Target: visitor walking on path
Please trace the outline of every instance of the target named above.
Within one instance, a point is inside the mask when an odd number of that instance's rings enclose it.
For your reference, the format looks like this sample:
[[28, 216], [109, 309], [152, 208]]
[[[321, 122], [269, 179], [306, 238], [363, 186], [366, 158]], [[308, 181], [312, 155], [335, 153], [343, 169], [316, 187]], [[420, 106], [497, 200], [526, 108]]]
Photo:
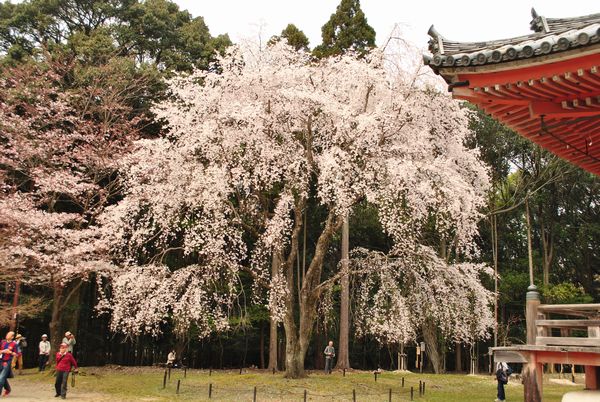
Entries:
[[9, 384], [8, 379], [11, 375], [11, 368], [12, 360], [16, 352], [17, 346], [13, 339], [14, 337], [14, 331], [9, 331], [6, 335], [6, 339], [1, 342], [0, 349], [0, 360], [1, 364], [0, 373], [0, 393], [3, 387], [5, 389], [4, 396], [8, 396], [11, 392], [11, 388]]
[[75, 368], [74, 372], [77, 373], [77, 363], [73, 355], [69, 352], [67, 343], [61, 343], [59, 351], [56, 355], [56, 376], [55, 387], [56, 393], [55, 398], [60, 396], [62, 399], [66, 399], [68, 376], [73, 366]]
[[512, 372], [508, 365], [504, 362], [498, 362], [496, 368], [496, 377], [498, 385], [497, 386], [497, 397], [496, 402], [503, 402], [506, 398], [505, 394], [504, 385], [508, 383], [508, 378]]
[[333, 365], [333, 359], [335, 356], [335, 349], [333, 346], [333, 341], [329, 341], [328, 345], [325, 349], [324, 351], [325, 357], [325, 371], [327, 374], [331, 374], [331, 372]]
[[43, 334], [41, 338], [42, 339], [39, 343], [39, 372], [44, 371], [49, 358], [49, 356], [51, 349], [51, 345], [49, 341], [46, 339], [48, 338], [46, 334]]
[[71, 354], [74, 354], [74, 345], [76, 344], [76, 340], [74, 335], [71, 332], [67, 331], [64, 338], [63, 337], [62, 343], [63, 343], [67, 344], [68, 350]]
[[13, 371], [18, 366], [19, 371], [19, 375], [22, 374], [23, 364], [23, 359], [22, 355], [23, 353], [23, 349], [27, 346], [27, 342], [25, 337], [20, 334], [16, 334], [15, 340], [17, 347], [16, 352], [17, 354], [13, 358], [11, 366]]

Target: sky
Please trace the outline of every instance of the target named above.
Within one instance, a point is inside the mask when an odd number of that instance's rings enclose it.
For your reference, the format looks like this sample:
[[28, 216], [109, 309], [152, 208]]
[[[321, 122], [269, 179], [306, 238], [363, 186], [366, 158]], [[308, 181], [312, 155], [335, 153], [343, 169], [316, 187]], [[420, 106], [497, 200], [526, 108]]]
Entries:
[[[600, 13], [600, 2], [596, 0], [538, 0], [534, 3], [521, 0], [478, 1], [466, 0], [439, 1], [435, 0], [361, 0], [361, 6], [369, 23], [377, 33], [377, 44], [382, 44], [396, 24], [400, 24], [405, 37], [419, 47], [426, 48], [428, 39], [427, 32], [432, 23], [438, 32], [448, 39], [459, 41], [480, 41], [504, 38], [528, 34], [532, 5], [539, 14], [549, 18], [560, 18]], [[181, 8], [190, 11], [194, 17], [203, 16], [212, 35], [227, 33], [234, 42], [244, 38], [267, 40], [273, 35], [278, 34], [290, 23], [294, 24], [308, 36], [311, 48], [321, 44], [321, 28], [335, 10], [341, 0], [214, 0], [210, 1], [188, 0], [174, 0]]]

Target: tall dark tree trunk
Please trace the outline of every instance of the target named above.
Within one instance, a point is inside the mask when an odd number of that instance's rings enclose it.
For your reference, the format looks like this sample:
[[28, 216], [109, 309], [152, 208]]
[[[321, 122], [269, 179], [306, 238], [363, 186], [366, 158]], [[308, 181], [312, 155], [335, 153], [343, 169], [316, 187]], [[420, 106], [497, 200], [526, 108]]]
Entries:
[[[342, 226], [342, 219], [337, 218], [334, 213], [330, 211], [316, 245], [313, 258], [302, 280], [301, 290], [296, 305], [293, 267], [298, 253], [298, 236], [302, 227], [302, 214], [305, 204], [295, 207], [295, 225], [291, 240], [291, 250], [284, 264], [287, 282], [286, 313], [283, 321], [286, 337], [286, 353], [285, 358], [287, 378], [300, 378], [305, 376], [304, 365], [305, 358], [315, 322], [317, 304], [321, 294], [327, 287], [321, 280], [323, 261], [334, 233]], [[296, 318], [295, 309], [297, 305], [298, 313]]]
[[[270, 323], [269, 342], [269, 347], [268, 370], [279, 370], [278, 363], [278, 345], [277, 328], [278, 324], [271, 315]], [[271, 273], [272, 277], [278, 274], [280, 269], [280, 263], [279, 256], [275, 253], [273, 253], [272, 260]]]
[[[53, 283], [53, 295], [51, 319], [49, 325], [52, 348], [53, 351], [59, 351], [59, 346], [62, 341], [62, 310], [63, 296], [64, 288], [62, 284], [58, 283]], [[51, 353], [50, 360], [53, 361], [54, 359], [54, 353]]]
[[462, 345], [458, 342], [456, 342], [455, 347], [456, 354], [455, 355], [455, 371], [457, 372], [461, 372], [463, 371], [462, 364]]
[[431, 364], [433, 369], [436, 374], [440, 374], [444, 372], [443, 358], [438, 339], [437, 329], [435, 324], [432, 320], [427, 320], [422, 326], [422, 330], [424, 338], [426, 345], [426, 355]]
[[259, 355], [260, 353], [259, 362], [259, 368], [264, 370], [265, 366], [265, 344], [264, 325], [262, 322], [260, 325], [260, 330], [259, 351]]
[[350, 368], [349, 357], [349, 305], [350, 301], [349, 292], [350, 283], [348, 271], [349, 265], [349, 221], [348, 217], [345, 217], [342, 228], [342, 256], [341, 254], [342, 269], [345, 273], [341, 279], [340, 319], [340, 328], [338, 354], [336, 368], [341, 369]]

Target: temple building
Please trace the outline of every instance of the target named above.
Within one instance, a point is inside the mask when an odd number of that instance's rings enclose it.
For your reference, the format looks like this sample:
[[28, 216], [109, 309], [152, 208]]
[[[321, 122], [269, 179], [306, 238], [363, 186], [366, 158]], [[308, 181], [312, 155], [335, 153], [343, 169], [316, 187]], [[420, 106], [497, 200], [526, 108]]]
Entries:
[[[545, 18], [532, 10], [531, 34], [502, 40], [463, 43], [447, 40], [431, 26], [429, 48], [432, 56], [425, 56], [425, 63], [437, 74], [444, 78], [453, 97], [471, 102], [521, 135], [560, 157], [596, 175], [600, 174], [600, 14], [571, 18]], [[524, 400], [528, 402], [542, 401], [542, 377], [544, 364], [559, 364], [580, 365], [585, 367], [586, 395], [566, 395], [562, 400], [600, 400], [600, 304], [547, 305], [542, 303], [532, 278], [526, 299], [527, 344], [492, 348], [494, 360], [512, 363], [523, 363]]]
[[468, 100], [517, 132], [555, 154], [591, 172], [600, 175], [600, 13], [576, 18], [545, 18], [532, 10], [533, 18], [531, 24], [532, 34], [507, 39], [481, 42], [457, 42], [446, 39], [431, 26], [429, 49], [434, 57], [426, 57], [425, 63], [445, 79], [454, 98]]

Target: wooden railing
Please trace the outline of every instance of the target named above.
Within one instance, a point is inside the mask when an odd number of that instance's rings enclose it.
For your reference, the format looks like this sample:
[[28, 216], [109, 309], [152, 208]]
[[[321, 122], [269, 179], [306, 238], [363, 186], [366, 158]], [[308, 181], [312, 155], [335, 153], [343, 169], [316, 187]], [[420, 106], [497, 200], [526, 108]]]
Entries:
[[[549, 346], [600, 347], [600, 304], [580, 304], [546, 305], [541, 304], [537, 306], [537, 319], [535, 320], [536, 332], [536, 345]], [[571, 316], [578, 317], [578, 319], [548, 319], [549, 314], [558, 314], [562, 316]], [[587, 331], [587, 337], [582, 336], [578, 337], [572, 336], [572, 330]], [[560, 336], [552, 336], [552, 328], [560, 329]]]

